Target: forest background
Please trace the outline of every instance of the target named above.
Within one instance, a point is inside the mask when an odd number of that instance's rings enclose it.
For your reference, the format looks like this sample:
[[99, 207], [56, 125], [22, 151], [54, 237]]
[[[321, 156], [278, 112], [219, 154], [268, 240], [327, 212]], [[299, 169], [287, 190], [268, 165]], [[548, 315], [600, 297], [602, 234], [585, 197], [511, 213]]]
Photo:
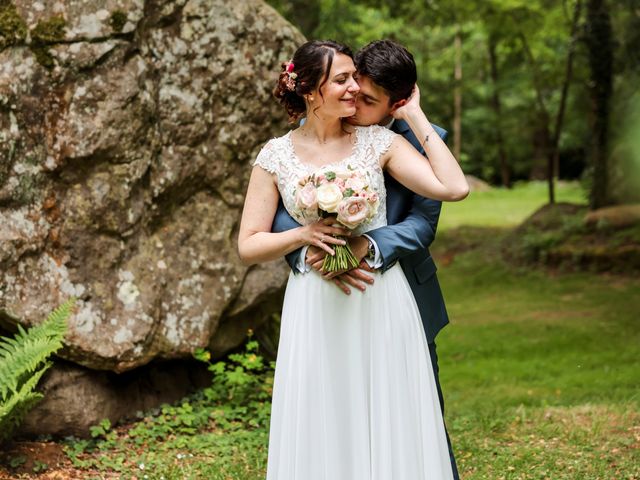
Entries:
[[591, 208], [639, 199], [640, 127], [640, 3], [636, 0], [579, 0], [575, 1], [523, 0], [400, 0], [382, 2], [375, 0], [270, 0], [271, 4], [309, 38], [331, 38], [345, 43], [356, 49], [375, 39], [390, 38], [406, 46], [416, 59], [423, 106], [430, 120], [446, 128], [451, 134], [449, 145], [466, 172], [497, 185], [510, 187], [516, 181], [550, 178], [581, 179], [589, 192]]

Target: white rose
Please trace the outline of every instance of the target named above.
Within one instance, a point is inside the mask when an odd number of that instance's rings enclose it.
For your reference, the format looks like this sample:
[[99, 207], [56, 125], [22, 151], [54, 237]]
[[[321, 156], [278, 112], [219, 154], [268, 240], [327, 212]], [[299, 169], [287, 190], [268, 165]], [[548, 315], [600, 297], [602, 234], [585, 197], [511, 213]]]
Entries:
[[325, 183], [317, 188], [317, 199], [319, 207], [323, 210], [330, 213], [335, 213], [338, 205], [342, 199], [343, 195], [339, 187], [332, 183]]

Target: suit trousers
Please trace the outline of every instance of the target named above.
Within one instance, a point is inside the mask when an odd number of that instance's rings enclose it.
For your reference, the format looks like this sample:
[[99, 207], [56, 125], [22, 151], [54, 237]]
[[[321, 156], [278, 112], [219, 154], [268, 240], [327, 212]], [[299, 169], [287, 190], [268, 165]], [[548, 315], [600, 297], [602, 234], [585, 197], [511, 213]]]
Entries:
[[[443, 396], [439, 379], [439, 371], [437, 351], [435, 342], [433, 342], [428, 344], [431, 361], [434, 372], [435, 381], [437, 389], [440, 404], [444, 418], [444, 403]], [[453, 474], [455, 480], [459, 480], [459, 475], [454, 455], [445, 422], [445, 429]]]

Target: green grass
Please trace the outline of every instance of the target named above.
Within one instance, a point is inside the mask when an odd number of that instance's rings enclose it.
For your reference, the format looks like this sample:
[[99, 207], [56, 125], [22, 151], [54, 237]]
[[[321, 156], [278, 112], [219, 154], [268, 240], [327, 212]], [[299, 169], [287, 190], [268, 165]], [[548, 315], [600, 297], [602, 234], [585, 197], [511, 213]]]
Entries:
[[[598, 275], [591, 273], [561, 273], [505, 264], [500, 254], [501, 242], [510, 227], [518, 223], [546, 202], [544, 186], [539, 184], [479, 193], [459, 204], [448, 204], [443, 210], [440, 232], [433, 250], [440, 259], [439, 276], [452, 322], [438, 337], [440, 372], [447, 408], [446, 417], [462, 477], [468, 479], [640, 479], [640, 357], [637, 352], [640, 341], [640, 280], [631, 276]], [[564, 185], [559, 192], [559, 201], [581, 203], [581, 193], [577, 185]], [[466, 224], [492, 228], [452, 228]], [[468, 249], [460, 254], [460, 244]]]
[[[546, 182], [517, 183], [512, 189], [496, 188], [481, 192], [471, 192], [468, 198], [461, 202], [444, 204], [439, 222], [439, 231], [445, 231], [460, 226], [509, 227], [517, 225], [539, 208], [548, 202], [547, 186]], [[560, 182], [556, 189], [556, 201], [583, 204], [587, 203], [586, 193], [577, 182]]]
[[[598, 276], [586, 273], [553, 275], [545, 272], [515, 269], [506, 265], [488, 249], [480, 249], [456, 256], [449, 266], [440, 268], [439, 275], [452, 323], [438, 338], [441, 379], [445, 394], [450, 432], [465, 479], [533, 478], [637, 478], [640, 474], [639, 384], [640, 360], [637, 347], [640, 343], [640, 329], [638, 323], [640, 280], [627, 277]], [[494, 231], [488, 238], [497, 238], [501, 234]]]

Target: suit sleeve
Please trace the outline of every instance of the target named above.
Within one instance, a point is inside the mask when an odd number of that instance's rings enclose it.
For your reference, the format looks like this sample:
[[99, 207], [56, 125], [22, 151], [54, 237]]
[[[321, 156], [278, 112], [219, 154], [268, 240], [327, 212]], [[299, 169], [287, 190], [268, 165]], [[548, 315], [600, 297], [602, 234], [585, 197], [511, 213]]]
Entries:
[[[271, 232], [278, 233], [292, 229], [301, 226], [287, 212], [283, 204], [281, 198], [273, 222]], [[287, 262], [294, 273], [298, 273], [297, 262], [299, 258], [302, 248], [300, 248], [290, 253], [285, 256]]]
[[[397, 261], [404, 257], [428, 248], [434, 241], [442, 205], [441, 201], [433, 200], [414, 194], [411, 208], [404, 220], [396, 224], [383, 227], [367, 232], [376, 243], [382, 256], [382, 272], [386, 271]], [[443, 140], [447, 142], [448, 132], [434, 124], [434, 129]], [[409, 139], [413, 145], [417, 147], [421, 154], [426, 154], [414, 137]]]
[[367, 235], [371, 236], [376, 243], [382, 257], [382, 271], [388, 270], [397, 260], [429, 247], [434, 240], [441, 209], [442, 202], [415, 195], [412, 206], [406, 218], [401, 222], [383, 227], [367, 232]]

